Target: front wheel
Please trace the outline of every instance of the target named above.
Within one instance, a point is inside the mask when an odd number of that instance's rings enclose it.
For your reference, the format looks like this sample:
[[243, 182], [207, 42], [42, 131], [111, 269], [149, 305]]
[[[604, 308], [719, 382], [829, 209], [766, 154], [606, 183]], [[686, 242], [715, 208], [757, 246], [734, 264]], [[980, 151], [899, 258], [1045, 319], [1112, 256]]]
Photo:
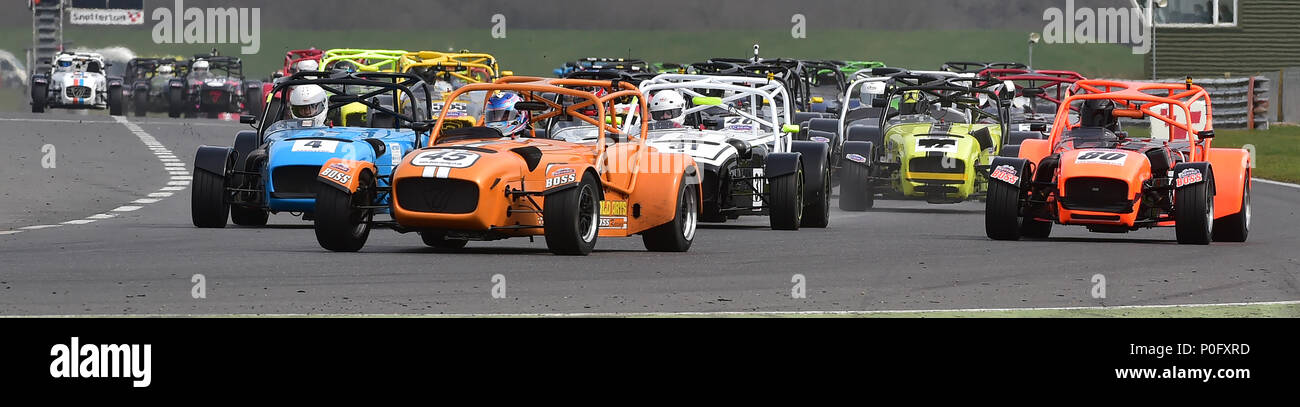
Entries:
[[769, 192], [768, 198], [770, 225], [773, 230], [797, 230], [802, 222], [804, 187], [804, 174], [802, 168], [802, 163], [797, 163], [797, 172], [768, 180]]
[[692, 244], [698, 223], [700, 206], [697, 185], [688, 183], [684, 174], [679, 190], [675, 216], [670, 222], [653, 228], [642, 233], [644, 244], [648, 251], [667, 252], [687, 252]]
[[842, 175], [840, 183], [839, 209], [846, 211], [864, 211], [874, 206], [874, 189], [870, 177], [870, 167], [849, 162], [842, 169]]
[[225, 228], [230, 210], [230, 207], [226, 199], [225, 184], [224, 176], [220, 176], [198, 168], [193, 174], [193, 179], [191, 203], [192, 221], [195, 226], [201, 228]]
[[1000, 182], [989, 182], [986, 204], [986, 233], [989, 238], [996, 240], [1019, 240], [1022, 235], [1022, 219], [1019, 214], [1020, 204], [1020, 187]]
[[[1176, 191], [1175, 196], [1175, 225], [1177, 241], [1181, 244], [1192, 244], [1205, 245], [1210, 243], [1213, 234], [1214, 216], [1213, 196], [1210, 192], [1210, 179], [1202, 182], [1185, 187]], [[1211, 174], [1206, 173], [1205, 177], [1210, 178]]]
[[598, 237], [599, 209], [602, 193], [599, 185], [588, 173], [584, 173], [582, 179], [578, 185], [549, 195], [544, 198], [544, 234], [548, 249], [554, 254], [563, 255], [587, 255], [593, 250]]
[[168, 117], [173, 118], [179, 118], [185, 111], [185, 103], [183, 89], [176, 87], [168, 89]]
[[317, 239], [321, 247], [331, 251], [346, 252], [354, 252], [360, 250], [365, 244], [371, 229], [371, 221], [374, 213], [373, 209], [364, 209], [360, 207], [373, 205], [375, 192], [375, 179], [368, 171], [360, 174], [357, 192], [350, 193], [321, 182], [316, 184], [315, 221], [314, 228]]
[[[820, 186], [811, 186], [818, 188], [817, 194], [813, 198], [813, 202], [808, 202], [801, 217], [800, 227], [825, 228], [829, 225], [830, 209], [830, 197], [832, 194], [832, 187], [829, 167], [824, 166], [821, 170], [823, 174], [822, 178], [822, 182]], [[829, 162], [824, 160], [823, 165]]]
[[121, 88], [110, 88], [108, 92], [108, 100], [107, 100], [110, 116], [122, 116], [124, 109], [123, 102], [124, 104], [124, 98]]
[[235, 205], [230, 207], [230, 218], [233, 223], [240, 226], [265, 226], [269, 218], [269, 211], [259, 208], [251, 208]]
[[149, 101], [147, 92], [135, 92], [133, 95], [133, 105], [134, 115], [137, 117], [142, 117], [146, 115]]
[[34, 84], [32, 87], [32, 113], [43, 113], [48, 105], [48, 85], [42, 84]]

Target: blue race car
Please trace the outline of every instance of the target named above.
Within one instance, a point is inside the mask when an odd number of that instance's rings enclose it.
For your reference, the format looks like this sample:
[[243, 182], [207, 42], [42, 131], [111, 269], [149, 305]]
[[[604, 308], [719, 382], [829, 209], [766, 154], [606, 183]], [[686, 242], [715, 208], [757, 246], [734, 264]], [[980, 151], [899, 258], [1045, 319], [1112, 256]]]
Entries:
[[[388, 180], [405, 153], [416, 150], [427, 137], [432, 126], [429, 115], [432, 110], [432, 101], [427, 97], [418, 97], [412, 88], [419, 89], [423, 95], [431, 94], [420, 78], [409, 74], [368, 72], [352, 73], [300, 72], [276, 81], [272, 91], [288, 101], [292, 87], [313, 85], [322, 87], [328, 95], [328, 117], [336, 116], [342, 106], [356, 103], [367, 107], [366, 127], [334, 127], [331, 120], [294, 119], [286, 115], [288, 106], [269, 106], [260, 117], [244, 115], [239, 120], [256, 128], [238, 132], [232, 147], [200, 146], [196, 154], [191, 206], [193, 225], [202, 228], [225, 228], [227, 216], [238, 226], [261, 226], [266, 224], [269, 214], [281, 212], [300, 213], [304, 220], [314, 220], [316, 188], [323, 164], [333, 158], [372, 163], [379, 190], [371, 204], [379, 208], [376, 212], [385, 214], [388, 203]], [[269, 107], [278, 107], [278, 111], [269, 111]]]

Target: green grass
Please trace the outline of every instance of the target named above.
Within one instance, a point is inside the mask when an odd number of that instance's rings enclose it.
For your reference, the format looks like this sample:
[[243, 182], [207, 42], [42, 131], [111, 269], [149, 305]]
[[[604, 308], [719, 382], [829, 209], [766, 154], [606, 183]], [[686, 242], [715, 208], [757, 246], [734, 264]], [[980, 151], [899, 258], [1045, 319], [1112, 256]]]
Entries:
[[1253, 176], [1273, 180], [1296, 183], [1300, 183], [1300, 126], [1275, 126], [1266, 131], [1232, 130], [1216, 131], [1216, 137], [1213, 143], [1214, 147], [1241, 147], [1252, 144], [1255, 150]]
[[[889, 65], [935, 70], [942, 62], [955, 60], [1026, 61], [1027, 49], [1022, 31], [908, 31], [811, 30], [806, 39], [792, 39], [787, 30], [732, 30], [708, 32], [658, 31], [508, 30], [506, 39], [492, 39], [487, 30], [431, 30], [409, 31], [356, 30], [336, 31], [295, 31], [277, 30], [263, 27], [260, 53], [245, 57], [247, 76], [262, 77], [281, 66], [284, 50], [313, 46], [324, 49], [345, 47], [420, 50], [468, 49], [492, 53], [498, 57], [504, 68], [520, 74], [546, 75], [566, 61], [589, 56], [637, 57], [654, 62], [696, 62], [712, 57], [749, 57], [754, 43], [762, 44], [762, 54], [768, 56], [885, 61]], [[1105, 44], [1040, 44], [1035, 50], [1035, 64], [1041, 68], [1074, 69], [1095, 77], [1141, 77], [1143, 67], [1141, 56], [1132, 55], [1128, 47]], [[128, 46], [140, 55], [190, 55], [210, 50], [214, 45], [192, 44], [153, 44], [150, 33], [151, 24], [136, 28], [112, 27], [70, 27], [65, 32], [65, 40], [78, 47]], [[21, 56], [23, 48], [30, 47], [30, 29], [20, 27], [0, 29], [0, 47]], [[238, 47], [233, 44], [217, 44], [224, 53], [233, 55]]]

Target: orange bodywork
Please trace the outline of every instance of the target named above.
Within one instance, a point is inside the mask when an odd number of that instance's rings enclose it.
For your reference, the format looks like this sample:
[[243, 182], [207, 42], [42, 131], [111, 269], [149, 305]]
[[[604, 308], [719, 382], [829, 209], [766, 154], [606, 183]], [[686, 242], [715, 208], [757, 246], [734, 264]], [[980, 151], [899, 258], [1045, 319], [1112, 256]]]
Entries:
[[357, 191], [360, 184], [360, 177], [361, 173], [367, 171], [372, 175], [377, 174], [375, 166], [371, 161], [365, 161], [351, 160], [339, 158], [332, 158], [322, 165], [321, 169], [318, 174], [318, 178], [330, 185], [350, 193]]
[[[606, 114], [613, 111], [614, 100], [628, 96], [636, 97], [642, 118], [647, 110], [645, 98], [632, 83], [573, 79], [546, 79], [530, 77], [504, 77], [492, 83], [472, 84], [461, 87], [447, 97], [448, 103], [466, 92], [512, 91], [526, 101], [545, 103], [551, 110], [530, 116], [530, 122], [538, 123], [562, 114], [598, 127], [601, 141], [607, 136], [623, 140], [616, 143], [573, 143], [561, 140], [524, 137], [483, 138], [440, 142], [443, 129], [455, 129], [443, 114], [435, 125], [430, 146], [411, 152], [393, 172], [393, 217], [401, 227], [418, 230], [489, 231], [505, 236], [543, 235], [545, 191], [577, 183], [587, 177], [597, 179], [605, 193], [600, 208], [600, 237], [629, 236], [672, 221], [676, 215], [679, 188], [682, 182], [696, 177], [696, 164], [689, 156], [673, 153], [662, 153], [644, 143], [646, 135], [645, 126], [630, 126], [641, 130], [629, 134], [605, 121]], [[472, 210], [453, 213], [420, 211], [410, 198], [404, 198], [404, 182], [432, 182], [458, 183], [465, 192], [477, 191], [477, 200]], [[561, 105], [544, 95], [572, 96], [577, 103]], [[533, 149], [541, 154], [532, 169], [522, 152]], [[579, 111], [595, 105], [596, 116], [585, 115]], [[604, 88], [608, 94], [599, 97], [588, 89]]]
[[[1069, 112], [1071, 102], [1106, 99], [1113, 101], [1117, 107], [1113, 114], [1118, 117], [1149, 118], [1164, 124], [1169, 130], [1169, 138], [1165, 143], [1186, 142], [1189, 146], [1184, 158], [1185, 162], [1209, 162], [1213, 173], [1214, 196], [1214, 215], [1216, 219], [1239, 213], [1242, 207], [1243, 189], [1250, 185], [1250, 158], [1247, 151], [1235, 148], [1211, 148], [1213, 138], [1201, 138], [1196, 127], [1205, 126], [1199, 131], [1213, 131], [1212, 107], [1208, 93], [1201, 87], [1190, 83], [1186, 84], [1128, 82], [1100, 80], [1081, 80], [1071, 89], [1071, 93], [1060, 106], [1048, 140], [1025, 140], [1018, 155], [1036, 165], [1049, 155], [1060, 154], [1060, 164], [1052, 177], [1058, 186], [1064, 186], [1071, 178], [1088, 177], [1121, 180], [1128, 185], [1128, 198], [1133, 200], [1133, 210], [1125, 213], [1072, 210], [1065, 208], [1059, 200], [1066, 199], [1064, 188], [1058, 188], [1058, 194], [1050, 198], [1060, 224], [1073, 224], [1134, 226], [1142, 196], [1144, 183], [1151, 178], [1151, 163], [1141, 154], [1132, 150], [1097, 148], [1076, 149], [1061, 142], [1063, 133], [1079, 127], [1079, 123], [1071, 123]], [[1110, 154], [1113, 158], [1109, 163], [1079, 158], [1090, 153], [1094, 156]], [[1173, 220], [1161, 220], [1153, 226], [1173, 226]], [[1204, 108], [1194, 114], [1193, 106], [1203, 104]], [[1184, 112], [1183, 117], [1172, 113], [1175, 108]]]

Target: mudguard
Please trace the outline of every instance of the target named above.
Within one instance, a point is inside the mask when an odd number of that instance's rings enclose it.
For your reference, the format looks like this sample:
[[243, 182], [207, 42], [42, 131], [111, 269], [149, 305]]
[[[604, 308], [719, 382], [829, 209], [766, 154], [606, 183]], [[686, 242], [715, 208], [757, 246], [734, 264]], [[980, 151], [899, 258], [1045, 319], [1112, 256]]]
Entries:
[[1051, 147], [1048, 140], [1044, 139], [1029, 139], [1024, 141], [1020, 144], [1018, 157], [1034, 163], [1040, 162], [1045, 157], [1049, 155], [1051, 151]]
[[793, 174], [799, 169], [801, 154], [794, 152], [785, 152], [781, 153], [770, 153], [765, 157], [763, 172], [764, 177], [770, 179]]
[[1213, 169], [1214, 183], [1214, 189], [1218, 192], [1215, 196], [1215, 218], [1232, 215], [1240, 211], [1243, 191], [1251, 181], [1249, 176], [1252, 163], [1249, 151], [1238, 148], [1210, 148], [1210, 163]]
[[322, 166], [317, 178], [317, 181], [348, 193], [353, 193], [358, 189], [360, 176], [363, 171], [367, 171], [373, 174], [377, 173], [375, 166], [372, 162], [366, 161], [351, 160], [338, 158], [331, 158]]
[[180, 88], [185, 89], [185, 80], [178, 78], [168, 79], [168, 88]]
[[[543, 191], [543, 196], [548, 195], [575, 187], [578, 185], [589, 165], [582, 163], [577, 163], [573, 164], [559, 164], [549, 165], [545, 172], [546, 178]], [[595, 178], [600, 181], [599, 177]]]
[[994, 157], [989, 167], [989, 178], [990, 182], [998, 182], [1018, 187], [1019, 188], [1025, 179], [1032, 179], [1029, 161], [1023, 158], [1003, 157]]
[[252, 130], [239, 131], [234, 139], [233, 149], [235, 153], [235, 168], [247, 170], [246, 165], [246, 160], [251, 152], [259, 146], [259, 142], [257, 132]]
[[[832, 181], [828, 177], [829, 173], [821, 169], [830, 167], [829, 159], [830, 149], [829, 144], [813, 141], [793, 141], [792, 150], [802, 155], [802, 163], [804, 172], [805, 198], [806, 202], [816, 198], [816, 195], [822, 192], [821, 186]], [[817, 186], [812, 188], [806, 186]]]
[[133, 92], [149, 92], [151, 85], [148, 81], [138, 81], [133, 84], [132, 89], [133, 87]]
[[[1210, 191], [1211, 195], [1217, 195], [1215, 185], [1212, 181], [1214, 173], [1210, 162], [1191, 162], [1189, 163], [1181, 163], [1175, 166], [1173, 170], [1175, 182], [1175, 189], [1183, 189], [1190, 186], [1206, 182], [1211, 182]], [[1216, 204], [1218, 203], [1216, 198]]]
[[848, 127], [846, 141], [868, 141], [880, 145], [883, 141], [883, 133], [879, 127], [859, 125], [853, 125]]
[[205, 171], [220, 176], [224, 178], [234, 163], [234, 150], [229, 147], [224, 147], [201, 145], [198, 149], [195, 156], [195, 166], [196, 170]]
[[842, 161], [843, 165], [859, 165], [869, 167], [873, 164], [874, 150], [874, 143], [870, 141], [846, 141], [844, 144], [844, 156]]

